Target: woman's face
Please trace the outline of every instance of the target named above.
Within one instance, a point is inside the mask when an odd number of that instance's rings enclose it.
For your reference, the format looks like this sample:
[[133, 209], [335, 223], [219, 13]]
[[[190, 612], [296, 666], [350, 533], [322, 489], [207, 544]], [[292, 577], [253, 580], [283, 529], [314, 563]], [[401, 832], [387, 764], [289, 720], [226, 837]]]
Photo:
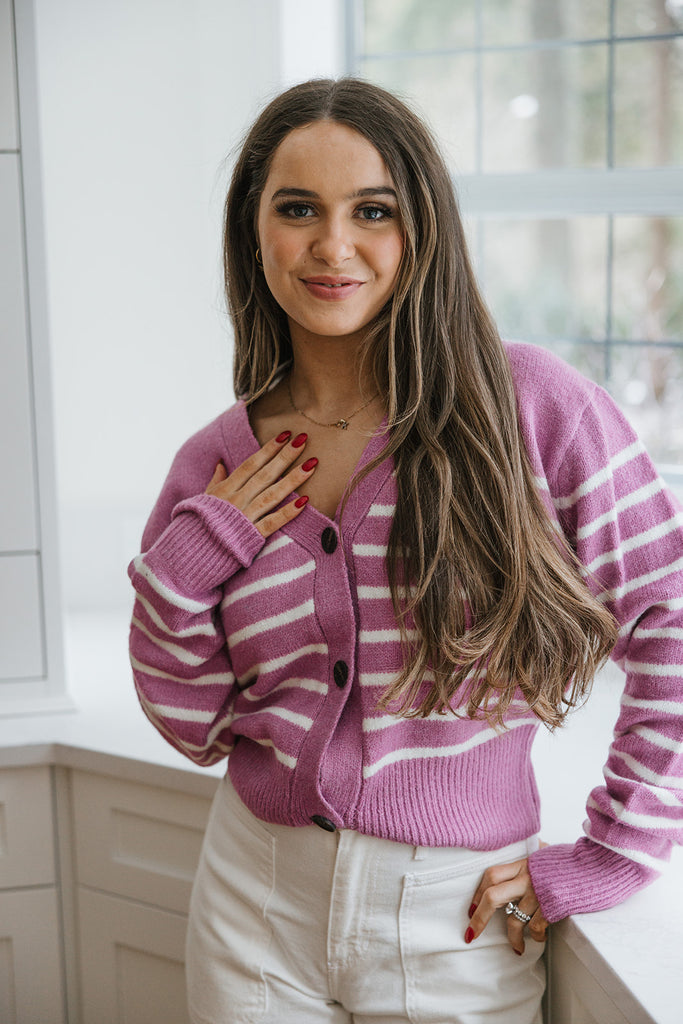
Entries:
[[362, 338], [364, 331], [386, 303], [394, 289], [404, 245], [402, 225], [393, 180], [379, 152], [363, 136], [347, 126], [326, 120], [292, 130], [277, 147], [259, 204], [258, 236], [265, 278], [271, 293], [288, 317], [292, 342], [306, 338]]

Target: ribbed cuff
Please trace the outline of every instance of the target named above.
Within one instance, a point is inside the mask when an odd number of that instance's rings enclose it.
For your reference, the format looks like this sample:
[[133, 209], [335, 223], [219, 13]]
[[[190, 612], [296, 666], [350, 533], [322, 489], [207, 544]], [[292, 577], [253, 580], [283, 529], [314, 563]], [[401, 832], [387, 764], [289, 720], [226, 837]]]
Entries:
[[529, 869], [534, 889], [544, 916], [551, 924], [573, 914], [593, 912], [614, 906], [658, 877], [658, 872], [612, 851], [584, 837], [575, 844], [561, 844], [544, 847], [529, 857]]
[[223, 583], [241, 568], [249, 566], [265, 543], [265, 538], [240, 511], [228, 502], [210, 495], [199, 495], [179, 503], [173, 510], [171, 523], [145, 555], [144, 560], [157, 576], [179, 593], [199, 597]]

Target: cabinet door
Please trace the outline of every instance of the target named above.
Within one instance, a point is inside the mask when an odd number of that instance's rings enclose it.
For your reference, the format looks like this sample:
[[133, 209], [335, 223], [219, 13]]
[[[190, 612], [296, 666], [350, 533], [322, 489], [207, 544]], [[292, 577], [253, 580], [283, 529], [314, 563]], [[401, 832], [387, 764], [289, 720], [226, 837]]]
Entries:
[[183, 913], [188, 911], [190, 894], [210, 807], [208, 799], [162, 788], [81, 772], [75, 772], [72, 777], [76, 841], [77, 879], [79, 883]]
[[182, 915], [81, 888], [78, 893], [83, 1024], [188, 1024], [184, 970], [184, 953], [186, 918]]
[[22, 886], [52, 884], [55, 880], [55, 862], [50, 769], [42, 766], [0, 769], [0, 889], [15, 888]]
[[0, 892], [0, 1022], [7, 1024], [65, 1024], [61, 966], [59, 948], [60, 944], [58, 920], [57, 897], [54, 889], [36, 889]]
[[550, 1009], [549, 1024], [625, 1024], [638, 1020], [644, 1024], [652, 1019], [648, 1016], [626, 1017], [556, 930], [551, 936], [551, 954], [549, 960], [549, 1001]]

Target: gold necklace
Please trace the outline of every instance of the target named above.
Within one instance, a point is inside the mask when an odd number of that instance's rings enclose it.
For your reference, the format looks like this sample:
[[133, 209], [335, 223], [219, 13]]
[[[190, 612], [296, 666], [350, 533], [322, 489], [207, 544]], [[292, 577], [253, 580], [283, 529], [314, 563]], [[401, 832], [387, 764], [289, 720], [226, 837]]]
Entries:
[[296, 406], [293, 399], [291, 387], [291, 380], [288, 376], [287, 383], [290, 404], [293, 410], [302, 416], [310, 422], [323, 427], [334, 427], [343, 430], [348, 428], [350, 420], [370, 405], [373, 400], [377, 397], [377, 392], [365, 403], [357, 409], [346, 418], [342, 418], [334, 422], [329, 423], [325, 423], [315, 420]]

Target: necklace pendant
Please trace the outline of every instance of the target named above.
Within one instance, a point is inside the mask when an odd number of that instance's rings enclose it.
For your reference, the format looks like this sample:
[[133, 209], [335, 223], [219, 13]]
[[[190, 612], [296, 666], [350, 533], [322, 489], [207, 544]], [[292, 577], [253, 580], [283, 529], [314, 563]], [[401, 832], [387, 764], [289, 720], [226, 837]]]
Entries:
[[344, 420], [345, 419], [340, 419], [336, 424], [336, 426], [342, 430], [346, 430], [348, 427], [348, 421]]

